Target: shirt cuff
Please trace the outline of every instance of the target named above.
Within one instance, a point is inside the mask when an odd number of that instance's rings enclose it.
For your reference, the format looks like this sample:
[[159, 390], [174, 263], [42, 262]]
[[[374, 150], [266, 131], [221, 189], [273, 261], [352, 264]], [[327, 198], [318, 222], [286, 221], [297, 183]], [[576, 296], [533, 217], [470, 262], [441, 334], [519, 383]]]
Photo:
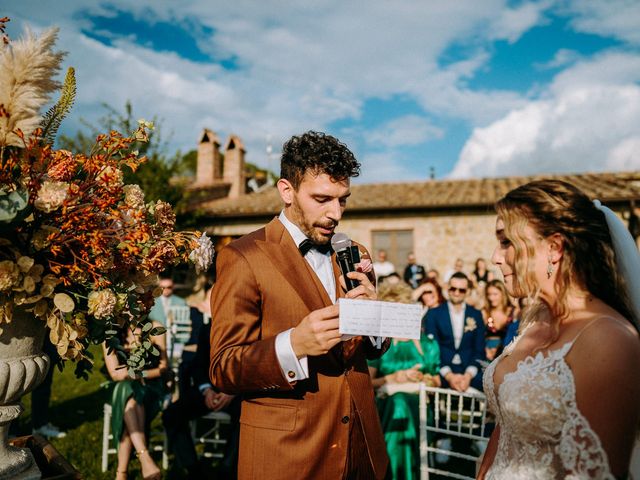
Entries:
[[473, 366], [470, 366], [466, 368], [465, 373], [466, 373], [470, 374], [473, 379], [476, 375], [477, 375], [478, 371], [477, 367]]
[[445, 378], [446, 376], [447, 375], [452, 372], [452, 369], [450, 367], [446, 366], [445, 366], [440, 369], [440, 373], [441, 377]]
[[210, 383], [204, 383], [198, 386], [198, 388], [201, 394], [204, 394], [205, 390], [209, 388], [213, 389], [213, 385]]
[[293, 329], [282, 332], [276, 336], [275, 345], [276, 353], [280, 367], [285, 378], [290, 383], [309, 378], [308, 367], [308, 361], [307, 356], [298, 359], [291, 344], [290, 335]]

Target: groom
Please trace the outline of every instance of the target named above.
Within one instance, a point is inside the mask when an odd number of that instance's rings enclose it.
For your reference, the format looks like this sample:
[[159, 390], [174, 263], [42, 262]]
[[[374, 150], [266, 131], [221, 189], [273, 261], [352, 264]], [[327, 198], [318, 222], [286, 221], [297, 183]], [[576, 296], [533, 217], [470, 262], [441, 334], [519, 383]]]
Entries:
[[[238, 469], [238, 479], [383, 479], [387, 468], [388, 460], [366, 360], [381, 355], [388, 346], [387, 340], [379, 350], [368, 338], [357, 337], [342, 343], [338, 329], [339, 306], [334, 302], [340, 297], [376, 299], [375, 290], [366, 274], [358, 272], [349, 275], [361, 285], [345, 294], [335, 256], [328, 247], [350, 195], [350, 177], [358, 175], [360, 166], [349, 149], [334, 137], [315, 132], [292, 137], [284, 146], [281, 161], [281, 177], [277, 185], [284, 207], [280, 215], [262, 228], [231, 243], [219, 253], [217, 260], [217, 279], [212, 296], [211, 377], [213, 385], [228, 394], [242, 394], [240, 445]], [[369, 254], [359, 245], [363, 259]]]
[[448, 283], [449, 301], [429, 310], [423, 320], [423, 334], [432, 334], [440, 346], [441, 362], [440, 372], [444, 389], [448, 387], [461, 392], [466, 391], [470, 386], [482, 392], [482, 373], [479, 361], [486, 360], [485, 351], [485, 327], [481, 312], [465, 302], [470, 283], [468, 278], [463, 272], [456, 272], [451, 277]]

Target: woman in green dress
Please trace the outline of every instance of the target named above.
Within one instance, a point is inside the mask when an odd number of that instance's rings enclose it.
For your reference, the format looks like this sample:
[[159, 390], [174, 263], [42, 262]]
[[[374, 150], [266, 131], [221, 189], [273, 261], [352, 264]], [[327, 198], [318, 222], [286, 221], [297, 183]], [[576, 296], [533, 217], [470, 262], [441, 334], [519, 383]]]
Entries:
[[[118, 460], [116, 480], [126, 480], [129, 461], [133, 448], [140, 461], [143, 478], [147, 480], [160, 480], [161, 472], [148, 451], [147, 442], [150, 423], [160, 410], [165, 392], [164, 375], [168, 370], [165, 335], [151, 336], [152, 342], [161, 353], [153, 359], [153, 363], [144, 369], [141, 376], [134, 379], [130, 378], [126, 367], [121, 364], [115, 352], [108, 353], [106, 344], [102, 344], [106, 368], [113, 383], [112, 387], [111, 404], [112, 409], [111, 426], [115, 446], [118, 452]], [[123, 335], [123, 347], [129, 350], [138, 340], [139, 332], [128, 331], [126, 337]], [[162, 327], [159, 323], [153, 321], [153, 327]]]
[[[411, 480], [419, 478], [419, 409], [418, 394], [420, 381], [430, 386], [440, 386], [440, 380], [438, 375], [440, 356], [438, 344], [433, 337], [429, 336], [420, 340], [411, 340], [393, 339], [389, 350], [380, 358], [369, 362], [372, 383], [377, 392], [377, 403], [388, 452], [393, 479], [404, 479]], [[411, 303], [411, 290], [407, 284], [384, 285], [377, 294], [380, 300]]]

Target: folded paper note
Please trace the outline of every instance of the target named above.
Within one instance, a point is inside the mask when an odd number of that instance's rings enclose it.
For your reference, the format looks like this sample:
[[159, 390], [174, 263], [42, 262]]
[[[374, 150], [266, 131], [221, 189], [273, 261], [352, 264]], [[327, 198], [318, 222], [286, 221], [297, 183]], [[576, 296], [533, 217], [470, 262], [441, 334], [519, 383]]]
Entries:
[[404, 304], [391, 302], [364, 300], [360, 300], [341, 298], [339, 302], [340, 311], [339, 320], [339, 332], [343, 334], [382, 337], [405, 338], [420, 339], [422, 306], [415, 304]]

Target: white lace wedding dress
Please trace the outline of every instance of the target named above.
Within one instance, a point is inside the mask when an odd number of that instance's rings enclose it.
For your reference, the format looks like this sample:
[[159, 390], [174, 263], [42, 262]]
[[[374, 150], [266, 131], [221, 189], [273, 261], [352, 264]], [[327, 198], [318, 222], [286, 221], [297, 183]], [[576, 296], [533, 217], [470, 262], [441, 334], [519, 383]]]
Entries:
[[486, 480], [579, 479], [597, 479], [616, 480], [610, 471], [607, 456], [598, 437], [577, 407], [573, 375], [564, 358], [576, 339], [545, 355], [540, 352], [519, 362], [515, 371], [507, 374], [496, 393], [493, 379], [496, 366], [504, 356], [510, 355], [519, 338], [507, 347], [504, 352], [489, 365], [484, 374], [484, 390], [487, 397], [490, 411], [494, 413], [500, 428], [499, 443], [494, 461], [486, 476]]

